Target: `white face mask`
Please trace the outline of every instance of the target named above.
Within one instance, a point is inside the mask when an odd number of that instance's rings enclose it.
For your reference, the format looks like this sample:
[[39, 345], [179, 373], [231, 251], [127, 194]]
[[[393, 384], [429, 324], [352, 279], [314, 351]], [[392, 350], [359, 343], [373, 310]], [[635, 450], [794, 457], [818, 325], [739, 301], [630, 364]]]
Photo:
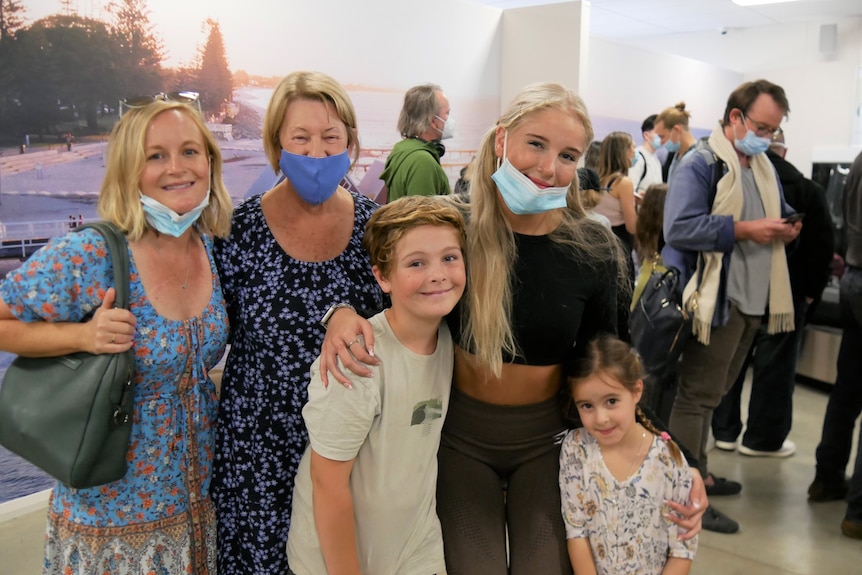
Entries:
[[443, 130], [437, 130], [441, 132], [440, 140], [450, 139], [455, 137], [455, 131], [456, 123], [450, 114], [449, 118], [445, 120], [439, 116], [435, 115], [435, 117], [445, 124]]

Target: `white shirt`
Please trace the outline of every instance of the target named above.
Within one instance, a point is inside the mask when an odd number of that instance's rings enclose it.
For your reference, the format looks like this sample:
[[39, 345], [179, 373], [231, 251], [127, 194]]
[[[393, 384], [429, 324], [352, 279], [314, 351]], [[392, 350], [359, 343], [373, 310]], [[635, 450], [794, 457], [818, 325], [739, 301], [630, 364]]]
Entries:
[[660, 162], [656, 155], [645, 146], [641, 145], [635, 149], [635, 156], [639, 158], [637, 163], [629, 169], [628, 174], [633, 183], [635, 196], [642, 196], [650, 185], [662, 183], [662, 167]]

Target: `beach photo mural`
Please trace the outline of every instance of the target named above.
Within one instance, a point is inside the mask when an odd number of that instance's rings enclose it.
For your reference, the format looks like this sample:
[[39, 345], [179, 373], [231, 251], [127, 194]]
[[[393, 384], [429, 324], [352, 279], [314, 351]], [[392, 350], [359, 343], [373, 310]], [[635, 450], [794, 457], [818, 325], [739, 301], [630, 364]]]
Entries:
[[[107, 136], [125, 105], [159, 93], [184, 97], [197, 92], [199, 106], [225, 157], [224, 180], [236, 205], [250, 194], [266, 191], [276, 176], [266, 163], [261, 138], [262, 117], [276, 82], [294, 70], [317, 70], [329, 74], [345, 86], [357, 110], [361, 155], [349, 178], [361, 191], [368, 167], [384, 159], [400, 138], [396, 125], [406, 89], [430, 81], [443, 87], [458, 125], [455, 137], [447, 140], [442, 164], [453, 184], [473, 156], [483, 133], [492, 126], [500, 110], [500, 11], [464, 0], [367, 0], [287, 1], [169, 0], [0, 0], [0, 273], [4, 276], [46, 238], [62, 234], [73, 226], [96, 218], [96, 200], [103, 175]], [[0, 449], [0, 503], [47, 488], [52, 482], [17, 457]], [[0, 353], [0, 378], [12, 356]]]

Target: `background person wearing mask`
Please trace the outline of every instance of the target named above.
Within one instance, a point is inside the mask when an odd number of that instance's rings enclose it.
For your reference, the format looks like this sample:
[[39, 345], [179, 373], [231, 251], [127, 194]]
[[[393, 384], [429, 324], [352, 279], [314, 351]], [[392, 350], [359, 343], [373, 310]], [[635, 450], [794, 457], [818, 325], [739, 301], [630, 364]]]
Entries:
[[662, 183], [662, 165], [655, 152], [661, 148], [660, 139], [654, 130], [654, 125], [657, 115], [653, 114], [646, 118], [642, 124], [643, 144], [634, 149], [638, 160], [628, 171], [628, 175], [633, 183], [635, 198], [641, 198], [650, 185]]
[[[750, 456], [787, 457], [795, 454], [796, 446], [788, 437], [793, 419], [793, 394], [798, 352], [804, 331], [806, 314], [810, 305], [819, 300], [831, 274], [834, 246], [832, 230], [823, 188], [805, 177], [791, 164], [784, 159], [786, 153], [783, 132], [773, 136], [767, 156], [775, 167], [787, 202], [800, 214], [806, 214], [797, 247], [787, 257], [794, 303], [795, 331], [767, 334], [766, 325], [761, 324], [750, 353], [734, 385], [714, 412], [712, 426], [716, 447]], [[737, 446], [737, 440], [743, 428], [741, 416], [741, 395], [749, 362], [753, 369], [751, 392], [745, 433]]]
[[691, 114], [685, 110], [685, 102], [680, 102], [674, 106], [665, 109], [657, 116], [655, 124], [655, 132], [660, 140], [660, 147], [667, 149], [668, 157], [665, 163], [667, 170], [665, 181], [668, 183], [680, 161], [695, 147], [696, 139], [689, 130], [689, 119]]
[[410, 195], [448, 195], [450, 191], [449, 180], [439, 161], [446, 151], [440, 140], [454, 137], [454, 119], [450, 118], [450, 103], [438, 85], [426, 84], [411, 88], [406, 92], [398, 123], [398, 129], [403, 139], [395, 145], [387, 159], [384, 170], [379, 177], [386, 183], [388, 201]]
[[[729, 96], [723, 118], [706, 141], [698, 142], [694, 152], [681, 161], [668, 187], [663, 226], [666, 243], [661, 255], [666, 266], [680, 269], [684, 303], [693, 314], [693, 335], [685, 345], [679, 369], [680, 380], [669, 423], [671, 430], [688, 449], [693, 450], [710, 496], [739, 494], [742, 484], [708, 474], [706, 443], [713, 412], [736, 379], [764, 315], [767, 317], [769, 334], [794, 330], [794, 308], [784, 245], [797, 238], [802, 222], [789, 223], [783, 219], [794, 212], [785, 202], [775, 171], [764, 152], [790, 108], [783, 88], [763, 79], [742, 84]], [[703, 519], [704, 529], [728, 533], [738, 532], [739, 524], [710, 506]], [[714, 162], [721, 160], [728, 171], [713, 184]]]

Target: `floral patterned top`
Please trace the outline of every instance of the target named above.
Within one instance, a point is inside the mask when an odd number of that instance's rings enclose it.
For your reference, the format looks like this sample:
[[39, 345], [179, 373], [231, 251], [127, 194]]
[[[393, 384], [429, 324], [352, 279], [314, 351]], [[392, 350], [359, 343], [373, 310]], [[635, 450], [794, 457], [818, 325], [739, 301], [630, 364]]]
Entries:
[[677, 526], [663, 517], [671, 510], [662, 502], [666, 500], [687, 503], [692, 483], [691, 471], [685, 462], [678, 464], [672, 457], [664, 441], [655, 435], [641, 468], [623, 482], [616, 480], [605, 465], [597, 442], [583, 427], [569, 432], [562, 444], [560, 460], [560, 484], [563, 516], [567, 538], [589, 538], [598, 575], [633, 573], [641, 575], [660, 575], [669, 556], [693, 560], [697, 546], [697, 537], [684, 541], [677, 541]]
[[[228, 335], [228, 320], [220, 284], [212, 258], [212, 241], [203, 237], [212, 272], [212, 296], [207, 306], [195, 318], [179, 321], [162, 318], [147, 298], [130, 250], [130, 308], [138, 321], [134, 341], [134, 421], [128, 454], [129, 468], [125, 477], [113, 483], [86, 489], [73, 489], [57, 482], [50, 505], [44, 573], [69, 575], [74, 574], [215, 573], [214, 509], [209, 494], [215, 435], [217, 400], [214, 384], [207, 374], [223, 355]], [[89, 318], [101, 304], [107, 289], [113, 285], [113, 270], [103, 238], [96, 230], [83, 230], [53, 240], [0, 282], [0, 296], [15, 316], [24, 321], [78, 322]]]

